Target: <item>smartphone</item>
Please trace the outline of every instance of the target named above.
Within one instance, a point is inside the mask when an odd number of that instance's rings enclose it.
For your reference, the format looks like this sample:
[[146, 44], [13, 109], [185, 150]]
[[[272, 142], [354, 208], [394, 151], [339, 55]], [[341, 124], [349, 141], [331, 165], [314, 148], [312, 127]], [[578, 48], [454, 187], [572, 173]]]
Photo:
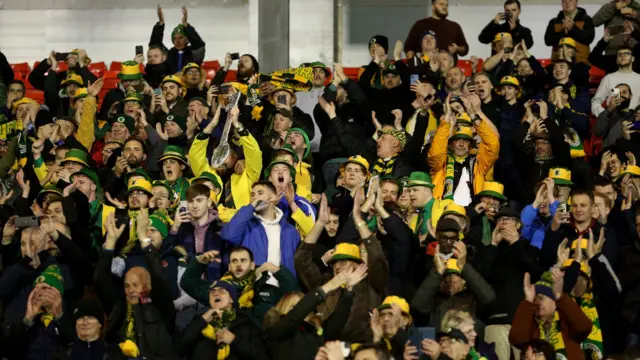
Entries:
[[418, 81], [419, 81], [419, 74], [411, 74], [410, 77], [410, 84], [412, 84]]
[[571, 206], [569, 204], [565, 203], [559, 203], [558, 206], [557, 211], [562, 212], [570, 212], [571, 210]]
[[619, 98], [620, 98], [620, 90], [619, 88], [615, 88], [613, 89], [612, 90], [612, 97]]
[[[427, 339], [435, 340], [436, 333], [435, 332], [435, 328], [431, 327], [410, 327], [408, 333], [408, 339], [412, 345], [419, 349], [421, 348], [422, 340]], [[430, 359], [422, 353], [419, 358], [420, 360], [425, 359]]]
[[40, 226], [40, 219], [36, 216], [28, 216], [24, 217], [17, 217], [15, 220], [15, 224], [16, 228], [22, 228], [35, 227]]
[[139, 45], [135, 47], [135, 52], [136, 56], [138, 55], [142, 55], [143, 53], [143, 46], [141, 45]]
[[512, 53], [513, 49], [514, 48], [508, 47], [504, 48], [503, 50], [505, 54], [509, 54]]
[[286, 95], [278, 95], [277, 98], [277, 103], [281, 104], [286, 105], [287, 101], [286, 100]]
[[322, 98], [328, 103], [334, 102], [335, 103], [337, 99], [337, 91], [327, 88], [326, 88], [322, 95]]
[[162, 94], [162, 90], [160, 88], [156, 88], [152, 91], [154, 91], [154, 95], [157, 96]]
[[341, 342], [342, 346], [342, 354], [345, 359], [349, 357], [351, 354], [351, 346], [349, 343], [345, 342]]
[[625, 29], [624, 30], [624, 25], [610, 25], [612, 26], [608, 26], [607, 29], [608, 30], [610, 35], [613, 36], [618, 35], [623, 33]]
[[188, 202], [185, 200], [181, 201], [180, 200], [179, 207], [179, 213], [187, 212], [188, 208], [187, 209]]
[[631, 130], [640, 130], [640, 121], [635, 121], [634, 120], [633, 125], [631, 128]]
[[239, 60], [240, 56], [239, 53], [235, 52], [237, 53], [234, 53], [230, 54], [232, 60]]
[[55, 57], [56, 61], [65, 61], [70, 54], [71, 53], [67, 52], [65, 53], [56, 53]]

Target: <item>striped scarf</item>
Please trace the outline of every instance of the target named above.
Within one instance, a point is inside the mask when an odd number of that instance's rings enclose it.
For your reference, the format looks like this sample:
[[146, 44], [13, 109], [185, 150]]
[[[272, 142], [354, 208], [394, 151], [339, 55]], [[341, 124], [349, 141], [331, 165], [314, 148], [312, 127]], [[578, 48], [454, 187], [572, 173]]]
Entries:
[[253, 286], [255, 282], [256, 278], [255, 271], [251, 271], [242, 278], [238, 279], [234, 278], [230, 272], [225, 273], [220, 279], [222, 281], [226, 281], [234, 285], [240, 292], [238, 303], [240, 308], [252, 308], [253, 306], [252, 300], [254, 296], [254, 291]]
[[539, 325], [540, 339], [544, 340], [551, 344], [554, 348], [556, 352], [558, 358], [567, 359], [567, 356], [563, 337], [561, 331], [561, 324], [558, 312], [557, 311], [554, 313], [554, 317], [551, 322], [551, 326], [548, 333], [545, 330], [544, 322], [540, 322]]
[[129, 223], [129, 237], [127, 243], [123, 249], [122, 248], [121, 254], [124, 255], [128, 254], [133, 248], [136, 244], [138, 239], [137, 236], [137, 219], [139, 212], [138, 210], [128, 210], [128, 216], [130, 220]]
[[125, 320], [124, 341], [120, 342], [119, 346], [124, 355], [130, 358], [136, 358], [141, 355], [138, 347], [135, 341], [136, 337], [135, 324], [135, 314], [134, 305], [127, 303], [127, 310]]
[[[216, 318], [201, 331], [202, 335], [211, 340], [216, 340], [216, 333], [217, 331], [228, 327], [236, 318], [236, 311], [232, 309], [228, 311], [224, 311], [221, 318]], [[219, 346], [216, 359], [219, 360], [223, 360], [229, 357], [230, 353], [230, 345], [222, 343]]]
[[[445, 186], [443, 194], [442, 199], [449, 200], [453, 200], [454, 195], [455, 167], [456, 162], [461, 164], [465, 162], [467, 158], [461, 158], [449, 153], [447, 157], [447, 161], [445, 171]], [[472, 169], [469, 169], [470, 174]]]
[[591, 355], [587, 359], [598, 360], [603, 359], [603, 341], [598, 312], [596, 308], [592, 292], [588, 291], [581, 298], [573, 298], [581, 308], [585, 315], [592, 321], [593, 325], [591, 332], [586, 340], [582, 342], [581, 347], [586, 355]]
[[394, 165], [397, 158], [397, 156], [395, 156], [390, 159], [386, 161], [379, 157], [373, 167], [372, 175], [389, 176], [393, 175], [392, 174]]

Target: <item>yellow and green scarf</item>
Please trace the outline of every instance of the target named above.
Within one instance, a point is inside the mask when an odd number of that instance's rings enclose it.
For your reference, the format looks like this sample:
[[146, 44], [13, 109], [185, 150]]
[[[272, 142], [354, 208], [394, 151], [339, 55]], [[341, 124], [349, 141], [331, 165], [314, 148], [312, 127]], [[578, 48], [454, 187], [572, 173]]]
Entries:
[[[445, 186], [443, 195], [442, 199], [449, 200], [453, 200], [454, 194], [455, 163], [463, 164], [466, 161], [467, 157], [457, 157], [450, 152], [447, 156], [447, 161], [445, 171]], [[472, 169], [469, 169], [471, 174]]]
[[478, 353], [475, 348], [472, 347], [469, 352], [466, 358], [468, 360], [487, 360], [487, 358]]
[[573, 298], [581, 308], [584, 314], [592, 321], [593, 325], [591, 332], [586, 340], [582, 342], [581, 347], [585, 354], [591, 354], [591, 359], [603, 359], [603, 340], [598, 313], [596, 307], [592, 292], [589, 291], [579, 298]]
[[140, 356], [140, 352], [138, 347], [135, 341], [136, 337], [135, 326], [135, 314], [134, 305], [127, 303], [127, 310], [125, 320], [124, 336], [125, 340], [119, 343], [119, 346], [124, 355], [130, 358], [136, 358]]
[[[216, 333], [217, 331], [228, 327], [236, 318], [236, 314], [235, 310], [231, 309], [231, 310], [223, 312], [222, 317], [218, 319], [216, 318], [201, 331], [202, 335], [211, 340], [216, 340]], [[227, 344], [219, 344], [217, 356], [217, 360], [223, 360], [227, 358], [230, 354], [230, 346]]]
[[566, 360], [567, 356], [564, 341], [561, 331], [561, 324], [558, 312], [557, 311], [554, 313], [554, 317], [551, 322], [551, 326], [548, 332], [545, 331], [544, 322], [540, 322], [539, 325], [540, 339], [544, 340], [551, 344], [554, 348], [557, 354], [563, 355]]
[[130, 220], [129, 223], [129, 237], [127, 243], [123, 249], [122, 248], [121, 254], [124, 255], [128, 254], [133, 248], [136, 244], [138, 239], [137, 236], [137, 223], [136, 225], [138, 215], [140, 210], [128, 210], [128, 216]]
[[373, 172], [372, 170], [373, 175], [386, 176], [391, 176], [393, 172], [393, 168], [396, 160], [398, 158], [395, 156], [390, 159], [386, 161], [379, 157], [373, 167]]
[[241, 279], [235, 279], [230, 272], [225, 273], [220, 279], [221, 281], [225, 281], [233, 284], [236, 289], [240, 290], [238, 302], [240, 308], [252, 308], [253, 304], [252, 302], [254, 295], [254, 291], [253, 286], [255, 282], [256, 278], [255, 271], [251, 271]]

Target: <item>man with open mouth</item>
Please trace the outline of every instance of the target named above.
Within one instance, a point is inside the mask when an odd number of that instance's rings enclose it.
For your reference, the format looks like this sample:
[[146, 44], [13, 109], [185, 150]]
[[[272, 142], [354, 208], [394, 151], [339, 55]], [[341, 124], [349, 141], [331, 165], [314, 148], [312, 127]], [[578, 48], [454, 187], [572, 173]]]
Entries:
[[183, 176], [188, 166], [188, 162], [183, 150], [181, 147], [174, 145], [168, 145], [165, 149], [163, 154], [158, 161], [162, 168], [166, 182], [173, 191], [174, 199], [169, 199], [175, 203], [186, 199], [186, 192], [190, 185], [189, 181]]

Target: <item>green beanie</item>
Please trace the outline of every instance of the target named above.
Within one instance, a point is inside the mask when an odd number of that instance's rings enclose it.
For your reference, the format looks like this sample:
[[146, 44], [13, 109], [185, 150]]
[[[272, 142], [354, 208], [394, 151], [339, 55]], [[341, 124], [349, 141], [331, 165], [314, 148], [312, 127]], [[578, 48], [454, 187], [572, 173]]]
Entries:
[[180, 34], [186, 36], [186, 33], [185, 28], [183, 24], [178, 24], [173, 30], [171, 34], [172, 41], [175, 35]]
[[35, 286], [40, 283], [45, 283], [58, 290], [61, 296], [64, 294], [64, 280], [61, 274], [60, 268], [56, 265], [49, 265], [41, 274], [41, 275], [37, 277], [33, 284]]
[[306, 149], [302, 159], [300, 160], [303, 160], [307, 158], [311, 150], [310, 141], [308, 135], [305, 130], [301, 129], [302, 128], [294, 127], [296, 128], [292, 128], [287, 132], [286, 137], [288, 137], [290, 133], [296, 132], [301, 134], [304, 140], [306, 145]]
[[176, 123], [183, 131], [186, 131], [187, 126], [186, 123], [186, 119], [183, 117], [179, 115], [171, 113], [170, 113], [165, 117], [163, 125], [168, 121], [172, 121]]
[[161, 217], [162, 216], [157, 215], [153, 215], [149, 216], [150, 226], [151, 227], [158, 231], [161, 235], [163, 239], [167, 238], [169, 232], [166, 220]]

